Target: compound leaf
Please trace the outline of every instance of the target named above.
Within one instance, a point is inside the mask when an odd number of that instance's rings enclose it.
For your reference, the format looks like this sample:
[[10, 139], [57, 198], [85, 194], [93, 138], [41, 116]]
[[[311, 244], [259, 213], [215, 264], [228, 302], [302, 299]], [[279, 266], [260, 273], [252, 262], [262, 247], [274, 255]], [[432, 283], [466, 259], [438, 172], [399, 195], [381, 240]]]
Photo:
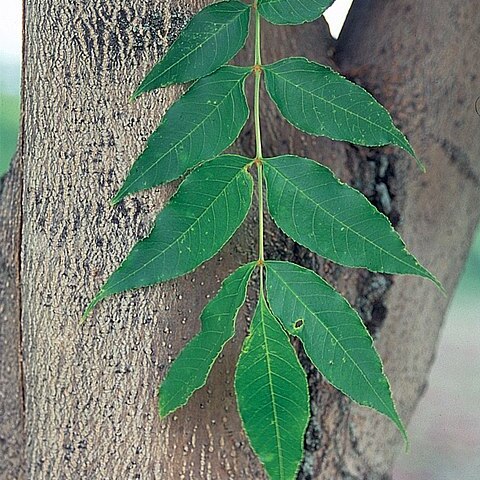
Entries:
[[264, 169], [267, 188], [267, 201], [269, 210], [277, 225], [288, 235], [297, 242], [324, 257], [340, 264], [352, 267], [362, 267], [377, 272], [407, 274], [412, 274], [428, 278], [439, 286], [438, 280], [419, 263], [406, 249], [402, 240], [392, 227], [387, 217], [381, 213], [358, 191], [339, 181], [329, 169], [309, 159], [288, 155], [265, 160]]
[[246, 339], [238, 363], [235, 378], [235, 386], [239, 411], [245, 429], [253, 449], [263, 464], [270, 477], [275, 480], [293, 480], [296, 476], [297, 471], [303, 455], [303, 439], [309, 416], [308, 390], [305, 373], [299, 362], [287, 335], [269, 310], [261, 291], [259, 302], [250, 327], [250, 334]]
[[394, 405], [388, 381], [383, 371], [382, 363], [372, 343], [372, 339], [357, 313], [342, 296], [314, 272], [287, 262], [267, 261], [266, 265], [267, 275], [267, 297], [273, 312], [281, 321], [288, 332], [300, 338], [311, 361], [330, 383], [356, 402], [374, 409], [390, 418], [398, 428], [406, 440], [406, 432]]
[[311, 0], [307, 1], [303, 0], [258, 0], [258, 9], [260, 13], [265, 19], [274, 24], [289, 25], [299, 24], [312, 21], [320, 17], [329, 6], [331, 6], [334, 0]]
[[125, 182], [112, 201], [115, 204], [129, 194], [165, 183], [179, 177], [189, 169], [206, 160], [213, 158], [229, 147], [238, 136], [248, 117], [249, 111], [244, 91], [245, 79], [251, 69], [241, 67], [225, 66], [208, 76], [197, 81], [167, 112], [159, 127], [149, 138], [147, 147], [134, 164]]
[[256, 263], [250, 263], [242, 266], [225, 279], [216, 297], [207, 304], [201, 315], [201, 330], [184, 348], [172, 364], [159, 389], [159, 408], [160, 414], [163, 418], [185, 404], [194, 392], [204, 386], [213, 364], [222, 351], [224, 346], [235, 334], [235, 320], [239, 310], [245, 301], [248, 282]]
[[135, 246], [122, 264], [111, 276], [84, 313], [84, 319], [101, 299], [116, 293], [169, 280], [190, 272], [217, 253], [231, 237], [244, 220], [251, 204], [253, 189], [253, 179], [246, 169], [249, 159], [234, 155], [224, 155], [203, 164], [193, 171], [182, 183], [177, 192], [159, 214], [150, 235]]
[[405, 137], [395, 126], [388, 111], [377, 102], [366, 90], [343, 77], [328, 67], [309, 61], [304, 58], [288, 58], [264, 67], [267, 91], [285, 118], [296, 127], [307, 133], [366, 146], [380, 146], [390, 144], [397, 145], [416, 158], [415, 152]]
[[188, 82], [210, 74], [230, 60], [243, 46], [247, 38], [250, 10], [249, 6], [236, 0], [230, 0], [208, 5], [194, 16], [167, 52], [160, 62], [156, 64], [133, 94], [133, 99], [145, 92], [176, 83]]

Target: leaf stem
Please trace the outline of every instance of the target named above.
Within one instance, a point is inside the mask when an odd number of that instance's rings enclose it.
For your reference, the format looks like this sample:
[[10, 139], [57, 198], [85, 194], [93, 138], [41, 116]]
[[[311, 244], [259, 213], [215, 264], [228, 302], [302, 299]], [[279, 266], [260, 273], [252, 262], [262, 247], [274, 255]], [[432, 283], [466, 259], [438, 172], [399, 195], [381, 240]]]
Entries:
[[256, 156], [258, 160], [262, 160], [263, 157], [262, 152], [261, 131], [260, 122], [260, 90], [262, 70], [261, 57], [261, 18], [257, 6], [257, 1], [254, 5], [255, 19], [255, 53], [254, 64], [255, 82], [254, 105], [254, 118], [255, 128], [256, 150]]
[[258, 263], [260, 267], [260, 288], [263, 292], [263, 274], [264, 252], [264, 228], [263, 219], [264, 215], [263, 206], [263, 167], [262, 162], [263, 158], [261, 137], [260, 114], [260, 93], [262, 69], [261, 60], [261, 21], [257, 6], [257, 1], [254, 1], [253, 8], [255, 15], [255, 48], [254, 71], [255, 76], [254, 99], [254, 120], [255, 132], [256, 154], [255, 163], [257, 167], [258, 208], [259, 222], [259, 254]]

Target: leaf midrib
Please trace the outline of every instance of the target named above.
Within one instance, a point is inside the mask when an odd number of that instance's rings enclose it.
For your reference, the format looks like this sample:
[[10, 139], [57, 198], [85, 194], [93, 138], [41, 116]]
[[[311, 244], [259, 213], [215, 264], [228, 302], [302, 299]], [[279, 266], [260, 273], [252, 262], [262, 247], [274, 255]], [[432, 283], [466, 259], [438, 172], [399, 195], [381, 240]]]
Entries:
[[[308, 312], [315, 318], [317, 318], [319, 323], [321, 324], [331, 337], [335, 339], [336, 343], [350, 360], [352, 363], [358, 370], [376, 396], [392, 416], [391, 418], [396, 420], [397, 416], [395, 411], [392, 411], [390, 406], [386, 404], [382, 398], [379, 395], [373, 386], [360, 367], [345, 349], [335, 335], [331, 331], [325, 323], [309, 308], [307, 304], [302, 301], [302, 297], [298, 296], [290, 286], [282, 278], [276, 271], [273, 267], [270, 267], [270, 270], [276, 274], [279, 279], [292, 294], [299, 303], [303, 305]], [[349, 396], [347, 392], [342, 392]], [[358, 318], [361, 323], [361, 319], [358, 316]], [[299, 336], [295, 332], [294, 335]], [[367, 334], [368, 336], [368, 331], [365, 330]], [[373, 347], [373, 341], [372, 343], [372, 349]]]
[[[186, 236], [189, 232], [203, 217], [213, 206], [218, 200], [221, 196], [234, 182], [238, 181], [238, 177], [246, 173], [243, 168], [241, 168], [233, 178], [227, 183], [225, 185], [216, 197], [212, 202], [195, 220], [182, 235], [179, 236], [175, 241], [153, 257], [139, 268], [128, 275], [122, 278], [122, 279], [108, 288], [111, 290], [118, 285], [126, 281], [126, 280], [139, 272], [155, 261], [166, 252], [174, 246], [178, 244], [178, 242]], [[246, 174], [244, 178], [248, 178], [246, 175]]]
[[[144, 84], [144, 89], [160, 77], [164, 76], [168, 72], [179, 63], [191, 55], [204, 46], [204, 44], [211, 40], [211, 39], [230, 26], [243, 14], [247, 11], [247, 8], [243, 9], [244, 10], [239, 10], [235, 16], [231, 18], [231, 21], [224, 24], [210, 36], [206, 38], [203, 42], [199, 44], [185, 55], [171, 65], [161, 73], [152, 78], [150, 81]], [[239, 2], [234, 3], [240, 3], [240, 5], [245, 6]], [[218, 3], [223, 3], [222, 1]], [[166, 58], [164, 57], [162, 61]]]
[[[207, 120], [216, 112], [217, 112], [224, 102], [232, 96], [232, 92], [237, 88], [239, 84], [243, 82], [248, 72], [245, 72], [243, 76], [239, 79], [234, 81], [234, 85], [215, 107], [210, 112], [206, 117], [191, 130], [189, 134], [183, 137], [169, 149], [165, 152], [153, 163], [143, 172], [141, 176], [137, 177], [130, 185], [134, 185], [136, 183], [146, 175], [150, 170], [156, 166], [167, 156], [175, 149], [193, 135], [200, 127], [204, 125]], [[161, 126], [165, 125], [164, 120]]]
[[[425, 276], [423, 271], [415, 266], [410, 264], [399, 258], [375, 243], [366, 237], [363, 236], [355, 230], [340, 220], [327, 210], [317, 203], [311, 196], [307, 195], [304, 191], [299, 188], [285, 175], [279, 170], [270, 162], [266, 162], [267, 168], [269, 167], [273, 169], [297, 190], [301, 194], [313, 203], [318, 208], [326, 214], [345, 228], [353, 233], [359, 238], [365, 241], [381, 251], [383, 253], [398, 261], [408, 267], [413, 269], [418, 272], [419, 276]], [[348, 188], [351, 188], [347, 185], [344, 185]], [[393, 233], [395, 231], [392, 229]]]
[[[328, 104], [332, 107], [337, 108], [348, 114], [356, 117], [359, 119], [363, 120], [372, 125], [379, 128], [388, 134], [392, 135], [400, 144], [404, 149], [405, 147], [404, 142], [402, 138], [397, 135], [395, 131], [396, 128], [392, 131], [386, 128], [381, 125], [371, 121], [371, 120], [343, 107], [338, 105], [327, 99], [316, 94], [297, 85], [284, 76], [267, 67], [265, 69], [273, 74], [278, 76], [286, 82], [311, 96], [316, 98]], [[316, 66], [322, 66], [313, 62], [308, 62]], [[307, 70], [302, 70], [308, 73], [311, 73], [311, 71]], [[285, 64], [286, 62], [282, 63]]]
[[272, 371], [271, 366], [270, 353], [268, 343], [268, 338], [266, 333], [264, 317], [265, 315], [265, 299], [261, 303], [261, 317], [262, 333], [264, 337], [265, 347], [265, 354], [266, 360], [270, 394], [272, 401], [272, 409], [273, 413], [276, 436], [276, 440], [277, 452], [279, 460], [280, 474], [280, 480], [284, 479], [284, 462], [283, 455], [280, 443], [281, 436], [280, 433], [278, 419], [278, 415], [275, 400], [275, 393], [273, 389]]

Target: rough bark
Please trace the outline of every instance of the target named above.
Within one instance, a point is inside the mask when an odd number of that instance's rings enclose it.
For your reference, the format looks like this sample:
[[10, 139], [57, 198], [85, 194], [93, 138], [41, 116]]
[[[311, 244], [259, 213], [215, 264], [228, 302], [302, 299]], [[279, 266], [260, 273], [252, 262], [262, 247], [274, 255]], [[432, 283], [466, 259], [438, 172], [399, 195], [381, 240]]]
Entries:
[[22, 478], [24, 471], [24, 449], [25, 445], [24, 426], [24, 392], [22, 352], [20, 277], [20, 271], [21, 213], [20, 209], [21, 201], [21, 161], [18, 156], [14, 161], [9, 174], [0, 180], [0, 326], [0, 479], [11, 479]]
[[[145, 96], [134, 104], [126, 101], [130, 92], [202, 2], [92, 0], [81, 4], [74, 1], [26, 0], [23, 96], [23, 136], [17, 166], [5, 181], [0, 199], [0, 312], [1, 316], [0, 477], [8, 479], [118, 479], [212, 479], [265, 478], [240, 429], [232, 388], [233, 369], [250, 308], [239, 322], [239, 337], [228, 346], [205, 388], [194, 396], [189, 405], [162, 423], [156, 415], [156, 388], [171, 360], [198, 328], [198, 317], [205, 300], [218, 289], [219, 281], [240, 262], [255, 255], [254, 217], [221, 254], [185, 279], [116, 296], [99, 304], [93, 319], [81, 328], [76, 324], [88, 300], [137, 240], [146, 233], [156, 212], [172, 192], [172, 186], [134, 196], [112, 210], [108, 203], [149, 134], [180, 90], [173, 88]], [[411, 0], [356, 1], [339, 44], [333, 45], [322, 21], [304, 27], [267, 29], [265, 43], [267, 62], [291, 53], [337, 64], [348, 75], [363, 84], [388, 106], [426, 163], [429, 173], [420, 176], [413, 161], [392, 148], [373, 151], [304, 136], [281, 121], [277, 112], [266, 101], [263, 126], [267, 152], [304, 154], [328, 164], [345, 180], [362, 189], [392, 219], [414, 253], [438, 275], [451, 295], [478, 219], [480, 138], [475, 134], [479, 120], [474, 111], [480, 60], [477, 44], [480, 15], [475, 1], [415, 2]], [[401, 413], [408, 419], [424, 389], [447, 301], [429, 283], [415, 278], [385, 276], [337, 268], [296, 247], [269, 227], [268, 253], [312, 266], [334, 283], [354, 303], [375, 335]], [[306, 438], [307, 453], [300, 479], [386, 479], [401, 440], [390, 423], [371, 411], [353, 406], [332, 388], [305, 362], [309, 375], [314, 416]], [[252, 150], [249, 126], [239, 144], [243, 151]]]

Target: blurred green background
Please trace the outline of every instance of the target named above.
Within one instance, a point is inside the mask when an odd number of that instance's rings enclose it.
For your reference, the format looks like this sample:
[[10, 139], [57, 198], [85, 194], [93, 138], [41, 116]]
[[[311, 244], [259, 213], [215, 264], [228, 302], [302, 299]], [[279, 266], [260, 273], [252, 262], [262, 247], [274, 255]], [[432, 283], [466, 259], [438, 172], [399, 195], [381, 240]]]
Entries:
[[[480, 232], [479, 228], [461, 280], [451, 304], [442, 333], [436, 358], [429, 380], [428, 388], [409, 426], [411, 448], [408, 455], [402, 454], [395, 465], [394, 480], [480, 480]], [[5, 172], [16, 148], [19, 117], [20, 56], [4, 55], [2, 36], [12, 24], [5, 17], [0, 19], [0, 175]], [[348, 7], [351, 0], [341, 0]], [[7, 3], [10, 9], [14, 4]]]
[[4, 59], [0, 59], [0, 156], [0, 176], [7, 170], [11, 158], [15, 152], [16, 148], [19, 122], [20, 102], [19, 90], [20, 82], [20, 66], [17, 61]]

